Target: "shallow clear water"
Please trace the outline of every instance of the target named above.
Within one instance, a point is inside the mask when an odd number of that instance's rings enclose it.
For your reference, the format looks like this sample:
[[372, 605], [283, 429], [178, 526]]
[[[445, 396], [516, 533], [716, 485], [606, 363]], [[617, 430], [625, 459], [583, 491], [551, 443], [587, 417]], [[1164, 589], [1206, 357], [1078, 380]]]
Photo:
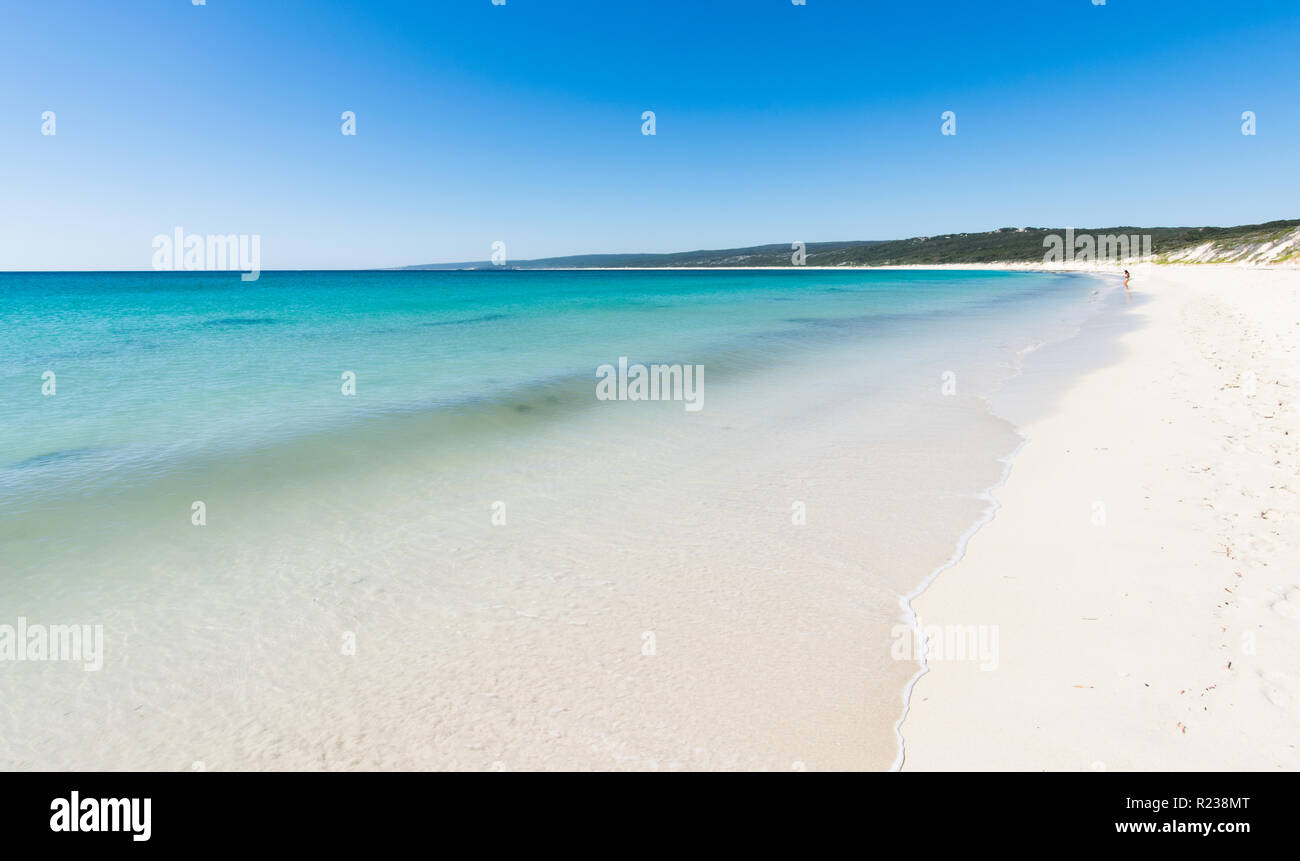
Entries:
[[[1005, 327], [1023, 326], [1031, 315], [1077, 299], [1088, 282], [1073, 276], [998, 273], [674, 272], [271, 272], [251, 286], [225, 274], [122, 273], [0, 274], [0, 387], [7, 402], [0, 445], [0, 492], [24, 491], [67, 480], [71, 492], [104, 473], [143, 466], [153, 471], [198, 455], [227, 452], [322, 432], [344, 433], [371, 418], [405, 412], [467, 411], [520, 402], [568, 383], [593, 383], [594, 368], [625, 354], [631, 361], [706, 363], [711, 381], [775, 366], [826, 347], [919, 331], [939, 320], [996, 320]], [[341, 398], [341, 375], [349, 370], [357, 375], [356, 397]], [[41, 396], [44, 373], [54, 373], [57, 396]], [[574, 386], [585, 402], [591, 386]]]
[[[0, 543], [0, 604], [10, 616], [106, 623], [106, 669], [92, 675], [50, 664], [0, 667], [5, 764], [185, 767], [190, 759], [221, 758], [227, 767], [484, 767], [508, 755], [475, 738], [487, 728], [517, 766], [620, 766], [591, 751], [594, 737], [640, 746], [624, 759], [639, 768], [699, 733], [712, 758], [696, 767], [781, 767], [786, 755], [826, 764], [887, 765], [898, 690], [911, 669], [889, 665], [884, 635], [904, 595], [950, 555], [1017, 440], [1012, 426], [990, 415], [984, 399], [1019, 371], [1029, 349], [1065, 338], [1102, 307], [1095, 278], [1023, 272], [463, 272], [266, 273], [253, 285], [228, 274], [0, 274]], [[628, 360], [704, 365], [704, 407], [596, 400], [596, 367]], [[642, 679], [634, 692], [608, 690], [584, 676], [589, 662], [636, 660], [642, 634], [677, 629], [679, 656], [617, 676]], [[784, 749], [789, 725], [835, 726], [836, 754]], [[360, 627], [369, 647], [341, 668], [335, 638]], [[413, 708], [446, 732], [430, 748], [409, 726]], [[518, 730], [523, 717], [556, 723], [543, 739]], [[345, 755], [316, 749], [346, 724]], [[392, 707], [367, 707], [359, 729], [357, 690]], [[205, 503], [207, 525], [191, 524], [193, 502]], [[355, 373], [356, 395], [342, 394], [342, 373]], [[41, 394], [44, 372], [55, 372], [56, 394]], [[506, 527], [491, 520], [497, 502], [510, 512]], [[795, 503], [811, 513], [792, 529]], [[63, 708], [65, 722], [37, 719]]]

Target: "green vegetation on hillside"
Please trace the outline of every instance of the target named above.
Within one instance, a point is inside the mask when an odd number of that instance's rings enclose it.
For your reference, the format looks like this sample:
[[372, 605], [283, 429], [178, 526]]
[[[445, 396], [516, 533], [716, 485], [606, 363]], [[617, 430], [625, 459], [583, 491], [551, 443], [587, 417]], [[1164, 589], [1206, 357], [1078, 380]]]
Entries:
[[[953, 234], [884, 241], [811, 242], [806, 244], [806, 266], [849, 266], [980, 263], [1043, 261], [1045, 252], [1044, 239], [1051, 235], [1065, 236], [1065, 228], [1009, 227], [990, 232]], [[687, 267], [770, 267], [793, 266], [790, 244], [773, 244], [743, 248], [655, 254], [597, 254], [514, 261], [506, 268]], [[1300, 227], [1300, 219], [1231, 227], [1139, 227], [1075, 228], [1076, 235], [1151, 235], [1154, 254], [1161, 257], [1210, 242], [1227, 245], [1250, 245], [1275, 242]], [[410, 266], [405, 269], [494, 268], [488, 261], [471, 263]]]

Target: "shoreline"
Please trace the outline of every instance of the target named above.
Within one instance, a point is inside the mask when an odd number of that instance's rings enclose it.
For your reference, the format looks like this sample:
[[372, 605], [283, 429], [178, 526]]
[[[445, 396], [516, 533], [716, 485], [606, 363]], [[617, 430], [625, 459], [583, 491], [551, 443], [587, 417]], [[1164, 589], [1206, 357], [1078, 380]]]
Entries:
[[[994, 406], [997, 394], [984, 398], [988, 413], [1007, 422], [1018, 437], [1016, 447], [998, 459], [1003, 468], [998, 480], [975, 497], [986, 503], [985, 511], [958, 537], [951, 556], [927, 575], [917, 586], [899, 598], [903, 622], [912, 632], [922, 650], [916, 670], [906, 683], [902, 692], [903, 708], [893, 727], [898, 752], [888, 771], [902, 771], [907, 759], [907, 740], [903, 731], [912, 703], [912, 696], [916, 686], [930, 670], [927, 660], [928, 643], [923, 635], [921, 619], [914, 605], [939, 579], [941, 575], [959, 565], [965, 557], [970, 543], [978, 533], [994, 520], [1001, 505], [996, 494], [1010, 479], [1017, 457], [1030, 441], [1023, 428], [1025, 422]], [[1084, 272], [1070, 271], [1075, 274], [1088, 274], [1103, 284], [1103, 289], [1118, 292], [1124, 288], [1119, 275], [1094, 270]], [[1082, 323], [1079, 329], [1065, 339], [1055, 342], [1056, 346], [1069, 348], [1097, 319], [1091, 318]], [[1022, 363], [1020, 371], [1006, 382], [1012, 386], [1024, 376], [1026, 366]], [[1080, 358], [1076, 356], [1071, 363], [1076, 377], [1086, 373], [1077, 367]], [[1032, 352], [1041, 347], [1041, 343], [1026, 352]], [[1100, 312], [1115, 315], [1116, 310]], [[1036, 405], [1041, 407], [1040, 398], [1035, 398]], [[945, 268], [960, 269], [964, 267], [953, 266]]]
[[[1152, 626], [1178, 650], [1198, 634], [1193, 598], [1222, 600], [1219, 581], [1144, 583], [1167, 559], [1143, 554], [1150, 527], [1129, 530], [1143, 504], [1124, 493], [1142, 487], [1164, 544], [1176, 548], [1214, 533], [1201, 522], [1162, 522], [1212, 493], [1162, 487], [1201, 463], [1175, 461], [1145, 472], [1174, 443], [1219, 445], [1201, 419], [1214, 417], [1228, 432], [1250, 424], [1227, 408], [1241, 400], [1203, 359], [1239, 348], [1275, 358], [1255, 363], [1260, 398], [1285, 399], [1300, 273], [1232, 267], [1137, 268], [1131, 305], [1113, 271], [1071, 270], [1069, 299], [1026, 306], [968, 304], [959, 289], [945, 318], [820, 345], [716, 390], [705, 413], [664, 436], [664, 424], [610, 411], [577, 412], [520, 448], [512, 435], [476, 437], [468, 460], [448, 472], [448, 441], [413, 419], [377, 426], [345, 448], [364, 452], [380, 440], [403, 455], [380, 464], [338, 461], [308, 487], [278, 458], [283, 495], [259, 499], [281, 514], [269, 519], [242, 501], [249, 474], [181, 472], [146, 493], [148, 565], [125, 553], [115, 564], [144, 573], [75, 592], [71, 607], [35, 590], [25, 593], [31, 618], [95, 618], [94, 603], [110, 601], [107, 673], [86, 680], [43, 673], [44, 685], [21, 688], [36, 713], [70, 714], [73, 701], [102, 724], [131, 719], [136, 737], [112, 744], [71, 722], [14, 727], [0, 753], [13, 766], [172, 767], [177, 725], [205, 762], [244, 768], [525, 768], [886, 770], [1067, 767], [1081, 756], [1037, 749], [1018, 761], [1015, 747], [1036, 732], [1014, 722], [1034, 714], [1068, 742], [1092, 684], [1069, 660], [1084, 654], [1104, 670], [1161, 650], [1133, 636]], [[994, 627], [995, 673], [949, 660], [948, 645], [915, 640], [935, 624]], [[116, 692], [163, 685], [190, 655], [202, 655], [214, 684], [156, 706]], [[1298, 699], [1281, 655], [1300, 653], [1300, 641], [1262, 638], [1270, 697]], [[1133, 582], [1148, 589], [1145, 615], [1090, 607], [1082, 629], [1069, 613], [1088, 589], [1129, 600]], [[1084, 725], [1109, 727], [1089, 744], [1150, 746], [1109, 700]], [[1227, 298], [1248, 303], [1273, 326], [1271, 343], [1236, 341]], [[166, 509], [197, 486], [219, 516], [197, 534]], [[591, 437], [624, 440], [625, 462], [618, 475], [580, 455]], [[488, 522], [478, 483], [456, 483], [461, 474], [491, 475], [491, 498], [510, 501], [510, 526]], [[321, 631], [364, 631], [361, 659], [339, 662]], [[228, 687], [250, 671], [242, 643], [288, 657], [256, 671], [254, 692]], [[1300, 585], [1254, 599], [1272, 613], [1300, 620]], [[1298, 518], [1286, 499], [1260, 504], [1270, 526]], [[1070, 454], [1130, 453], [1062, 474]], [[651, 476], [654, 504], [624, 491], [627, 476]], [[244, 720], [257, 689], [289, 692], [261, 705], [256, 725]], [[962, 377], [960, 398], [949, 401], [933, 382], [942, 373]], [[358, 729], [355, 698], [407, 707], [366, 709], [367, 731]], [[1285, 481], [1238, 472], [1239, 483], [1285, 489]], [[287, 618], [276, 615], [307, 587], [315, 597]], [[1112, 517], [1105, 531], [1087, 521], [1101, 499]], [[1087, 639], [1101, 618], [1117, 652]], [[1183, 671], [1158, 668], [1140, 681], [1162, 685]], [[1132, 766], [1109, 749], [1087, 762]], [[1082, 445], [1052, 443], [1073, 430], [1089, 433]], [[1109, 535], [1106, 552], [1068, 563]], [[1222, 682], [1198, 680], [1184, 691], [1223, 690]], [[892, 371], [888, 388], [860, 367]], [[301, 720], [300, 704], [311, 701], [321, 720]], [[1195, 572], [1196, 555], [1183, 551], [1175, 561]], [[638, 541], [648, 533], [674, 536], [671, 543]], [[1140, 428], [1119, 446], [1107, 436]]]
[[[6, 717], [0, 760], [15, 768], [175, 768], [199, 759], [215, 769], [378, 769], [885, 770], [897, 756], [898, 697], [917, 665], [889, 655], [901, 596], [944, 563], [988, 506], [983, 492], [1000, 478], [1019, 437], [982, 402], [1029, 346], [1067, 328], [1097, 285], [1090, 279], [1058, 277], [908, 279], [848, 273], [810, 280], [879, 284], [870, 298], [815, 292], [758, 304], [777, 339], [740, 353], [737, 339], [702, 357], [710, 367], [708, 407], [694, 416], [672, 403], [657, 413], [532, 398], [533, 410], [493, 409], [463, 437], [419, 412], [371, 422], [338, 422], [339, 434], [294, 436], [283, 444], [189, 459], [114, 499], [113, 524], [86, 516], [82, 494], [58, 497], [33, 529], [5, 522], [25, 569], [6, 597], [32, 621], [82, 619], [105, 625], [105, 671], [87, 676], [26, 664], [1, 680], [25, 712]], [[270, 329], [262, 338], [294, 345], [292, 359], [263, 348], [257, 362], [275, 372], [318, 357]], [[226, 355], [207, 327], [194, 327], [206, 356]], [[906, 295], [913, 280], [943, 281], [929, 297]], [[381, 328], [424, 338], [424, 329], [385, 319]], [[948, 398], [939, 381], [950, 367], [963, 382]], [[61, 557], [48, 559], [39, 537], [58, 536]], [[202, 530], [189, 519], [193, 499], [207, 506]], [[376, 368], [350, 364], [375, 392]], [[402, 379], [436, 381], [415, 363]], [[274, 401], [278, 418], [296, 415], [284, 397]], [[862, 322], [861, 312], [883, 309], [878, 326]], [[592, 439], [617, 442], [593, 458]], [[340, 651], [344, 632], [355, 636], [355, 650]], [[41, 577], [56, 566], [79, 577]], [[390, 351], [409, 342], [389, 334]], [[260, 426], [253, 410], [244, 434]]]
[[1300, 587], [1284, 565], [1297, 546], [1294, 441], [1284, 423], [1290, 404], [1300, 271], [1292, 267], [1176, 266], [1132, 265], [1139, 329], [1119, 335], [1123, 356], [1072, 381], [1051, 411], [1020, 427], [1025, 438], [1002, 485], [990, 491], [997, 504], [954, 564], [940, 571], [912, 601], [918, 627], [993, 625], [1001, 632], [998, 669], [985, 673], [970, 660], [922, 661], [900, 722], [900, 767], [905, 770], [1296, 769], [1300, 764], [1294, 743], [1300, 718], [1300, 680], [1285, 662], [1300, 650]]
[[[995, 519], [1000, 506], [995, 494], [1009, 480], [1016, 457], [1023, 449], [1029, 438], [1017, 429], [1021, 439], [1014, 450], [1000, 459], [1004, 466], [1002, 474], [998, 482], [981, 493], [976, 497], [988, 503], [985, 512], [959, 537], [952, 555], [949, 559], [933, 571], [912, 591], [900, 597], [899, 602], [903, 612], [903, 622], [919, 636], [922, 630], [920, 618], [913, 605], [934, 585], [941, 575], [959, 565], [964, 558], [970, 543], [979, 532]], [[897, 756], [887, 771], [896, 772], [903, 770], [907, 756], [907, 741], [903, 731], [911, 708], [912, 696], [916, 686], [930, 670], [923, 650], [918, 668], [902, 690], [903, 709], [893, 728], [897, 743]], [[923, 649], [929, 646], [922, 639]]]

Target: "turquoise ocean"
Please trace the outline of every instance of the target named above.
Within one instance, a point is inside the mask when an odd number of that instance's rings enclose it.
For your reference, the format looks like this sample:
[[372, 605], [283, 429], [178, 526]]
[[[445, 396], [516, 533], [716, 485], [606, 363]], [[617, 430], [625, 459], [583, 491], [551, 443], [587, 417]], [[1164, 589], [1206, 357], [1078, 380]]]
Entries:
[[[1056, 355], [1016, 403], [1045, 405], [1090, 358], [1061, 347], [1118, 308], [1115, 290], [1098, 277], [1025, 271], [272, 271], [247, 284], [234, 273], [0, 273], [0, 619], [103, 624], [107, 655], [98, 673], [59, 663], [0, 665], [0, 763], [3, 767], [460, 768], [773, 768], [889, 765], [902, 685], [914, 669], [889, 663], [886, 630], [898, 621], [899, 601], [946, 561], [981, 516], [1021, 437], [995, 400], [1043, 355]], [[701, 365], [703, 407], [597, 400], [597, 367], [628, 362]]]

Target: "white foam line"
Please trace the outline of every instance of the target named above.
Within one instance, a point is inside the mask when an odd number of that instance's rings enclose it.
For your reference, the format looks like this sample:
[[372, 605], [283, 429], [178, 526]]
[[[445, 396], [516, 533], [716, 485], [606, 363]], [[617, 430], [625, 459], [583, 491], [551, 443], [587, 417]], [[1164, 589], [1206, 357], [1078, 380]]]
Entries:
[[[910, 710], [910, 697], [915, 685], [930, 669], [926, 659], [928, 655], [928, 641], [920, 629], [919, 618], [912, 607], [912, 601], [925, 592], [941, 573], [955, 566], [964, 557], [968, 543], [980, 529], [992, 521], [1001, 506], [993, 493], [1005, 485], [1010, 475], [1014, 460], [1030, 439], [1018, 426], [1012, 423], [1013, 430], [1020, 438], [1020, 442], [1013, 451], [998, 460], [1004, 464], [1001, 479], [976, 497], [989, 503], [982, 515], [959, 539], [953, 555], [945, 562], [935, 569], [914, 589], [900, 598], [904, 621], [913, 631], [914, 641], [922, 644], [918, 670], [909, 680], [902, 691], [903, 711], [893, 726], [898, 745], [896, 758], [888, 771], [900, 772], [906, 761], [906, 747], [902, 727]], [[1098, 275], [1101, 280], [1111, 279], [1111, 291], [1117, 288], [1118, 276]], [[989, 413], [997, 415], [990, 407]], [[1024, 373], [1022, 365], [1018, 373]], [[1023, 350], [1018, 357], [1024, 358]]]
[[999, 459], [1005, 466], [998, 482], [977, 496], [989, 503], [982, 515], [960, 538], [952, 556], [928, 575], [913, 591], [901, 597], [900, 602], [904, 620], [914, 632], [914, 642], [921, 642], [920, 667], [906, 684], [902, 692], [903, 710], [894, 727], [898, 748], [896, 758], [889, 771], [900, 771], [904, 764], [906, 756], [905, 740], [901, 728], [910, 710], [910, 697], [915, 684], [930, 670], [926, 660], [928, 653], [928, 640], [921, 634], [919, 619], [910, 603], [925, 592], [941, 573], [956, 565], [964, 556], [968, 543], [981, 528], [993, 520], [997, 511], [1001, 507], [994, 494], [1008, 480], [1015, 457], [1030, 440], [1017, 426], [1015, 431], [1021, 440], [1013, 451]]

